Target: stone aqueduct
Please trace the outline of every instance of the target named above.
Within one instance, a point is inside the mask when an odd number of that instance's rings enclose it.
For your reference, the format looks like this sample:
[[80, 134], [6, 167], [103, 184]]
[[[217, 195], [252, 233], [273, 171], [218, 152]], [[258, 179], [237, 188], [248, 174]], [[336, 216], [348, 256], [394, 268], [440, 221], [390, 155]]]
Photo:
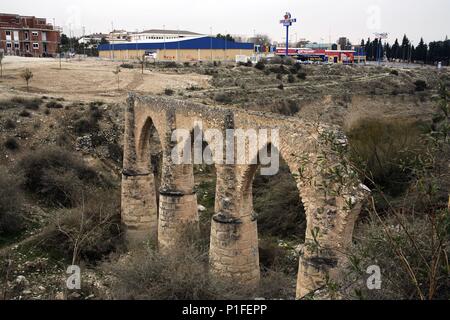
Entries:
[[[184, 246], [177, 241], [180, 231], [185, 224], [198, 223], [197, 197], [194, 190], [193, 165], [175, 165], [171, 158], [171, 151], [176, 143], [172, 141], [172, 132], [178, 128], [192, 130], [195, 122], [202, 120], [204, 130], [215, 128], [223, 132], [228, 129], [279, 129], [278, 150], [293, 174], [305, 208], [307, 224], [306, 242], [312, 245], [306, 246], [300, 258], [297, 287], [297, 299], [323, 287], [327, 279], [336, 275], [336, 271], [343, 259], [342, 252], [351, 241], [355, 222], [366, 194], [365, 188], [357, 180], [349, 177], [352, 173], [348, 166], [335, 155], [333, 144], [345, 145], [345, 137], [334, 127], [276, 115], [195, 104], [166, 98], [146, 97], [130, 94], [125, 112], [124, 161], [122, 184], [122, 218], [130, 245], [135, 245], [151, 238], [157, 239], [160, 250], [167, 250], [174, 246]], [[247, 285], [257, 285], [260, 278], [257, 220], [253, 211], [252, 182], [259, 165], [216, 165], [217, 178], [215, 202], [215, 213], [211, 225], [210, 254], [210, 273], [232, 278]], [[160, 179], [156, 179], [152, 158], [155, 133], [157, 133], [162, 154], [162, 164]], [[325, 141], [330, 136], [331, 144]]]

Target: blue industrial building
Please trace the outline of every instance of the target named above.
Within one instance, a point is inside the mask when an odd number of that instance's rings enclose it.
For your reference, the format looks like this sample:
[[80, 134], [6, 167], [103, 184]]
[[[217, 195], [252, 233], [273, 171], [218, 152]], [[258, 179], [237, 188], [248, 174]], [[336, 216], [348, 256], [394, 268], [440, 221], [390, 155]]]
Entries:
[[160, 41], [148, 41], [126, 42], [103, 44], [98, 47], [100, 57], [106, 58], [127, 59], [132, 59], [144, 55], [154, 55], [155, 59], [164, 60], [186, 61], [207, 60], [235, 60], [236, 55], [244, 55], [251, 56], [254, 52], [254, 44], [238, 42], [207, 36], [202, 37], [182, 38], [174, 40]]

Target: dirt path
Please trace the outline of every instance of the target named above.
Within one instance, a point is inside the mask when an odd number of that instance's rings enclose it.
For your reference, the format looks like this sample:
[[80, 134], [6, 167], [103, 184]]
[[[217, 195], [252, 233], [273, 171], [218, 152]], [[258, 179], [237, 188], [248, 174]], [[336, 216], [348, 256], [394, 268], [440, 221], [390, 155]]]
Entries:
[[188, 74], [164, 73], [153, 72], [146, 70], [142, 76], [140, 69], [128, 69], [122, 68], [119, 76], [120, 80], [120, 90], [117, 89], [117, 77], [112, 73], [121, 62], [108, 61], [92, 58], [85, 60], [62, 61], [62, 69], [59, 68], [59, 60], [55, 59], [24, 58], [7, 56], [4, 60], [3, 65], [4, 77], [0, 79], [0, 97], [15, 95], [27, 93], [25, 83], [20, 74], [25, 68], [29, 68], [34, 75], [30, 83], [30, 90], [29, 94], [62, 97], [68, 100], [90, 101], [102, 99], [106, 102], [116, 102], [121, 99], [125, 101], [128, 91], [137, 91], [143, 94], [161, 94], [166, 88], [177, 89], [184, 89], [192, 85], [204, 88], [209, 86], [210, 77], [193, 73]]

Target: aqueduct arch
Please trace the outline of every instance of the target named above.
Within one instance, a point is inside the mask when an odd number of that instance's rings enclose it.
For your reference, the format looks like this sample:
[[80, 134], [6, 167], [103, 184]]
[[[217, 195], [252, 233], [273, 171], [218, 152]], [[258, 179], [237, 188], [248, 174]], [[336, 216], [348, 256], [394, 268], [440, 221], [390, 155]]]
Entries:
[[[306, 211], [307, 225], [305, 249], [300, 259], [296, 297], [300, 298], [324, 286], [327, 278], [333, 279], [336, 270], [342, 260], [342, 252], [351, 241], [355, 222], [367, 193], [348, 164], [344, 161], [346, 140], [338, 128], [323, 124], [306, 122], [300, 119], [262, 113], [207, 106], [165, 98], [147, 97], [130, 94], [125, 112], [124, 161], [122, 189], [122, 219], [127, 231], [128, 240], [134, 244], [157, 237], [160, 249], [182, 244], [176, 242], [180, 226], [190, 223], [198, 223], [197, 198], [194, 189], [193, 166], [176, 164], [170, 155], [177, 142], [172, 141], [172, 133], [177, 129], [193, 130], [196, 122], [201, 120], [204, 131], [211, 129], [224, 133], [230, 129], [277, 129], [279, 133], [276, 147], [294, 175]], [[215, 164], [217, 177], [215, 207], [215, 213], [211, 225], [210, 256], [210, 272], [233, 278], [248, 285], [257, 285], [260, 278], [257, 223], [248, 189], [254, 178], [255, 164], [228, 164]], [[158, 133], [163, 155], [163, 159], [160, 188], [156, 190], [155, 179], [149, 158], [151, 147], [147, 142], [153, 131]], [[209, 146], [216, 147], [215, 141], [207, 141]], [[158, 207], [157, 196], [158, 192], [160, 198]]]

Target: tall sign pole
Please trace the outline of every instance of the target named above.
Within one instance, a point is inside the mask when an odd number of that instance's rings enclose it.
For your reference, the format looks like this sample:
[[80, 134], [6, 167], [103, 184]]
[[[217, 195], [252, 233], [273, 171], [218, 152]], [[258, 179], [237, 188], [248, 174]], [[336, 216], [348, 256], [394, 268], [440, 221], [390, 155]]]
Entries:
[[291, 27], [293, 23], [297, 23], [297, 19], [293, 18], [289, 12], [286, 12], [286, 13], [283, 20], [280, 21], [281, 24], [286, 27], [286, 52], [285, 54], [287, 58], [289, 55], [289, 27]]
[[379, 40], [379, 42], [377, 50], [377, 60], [378, 64], [381, 64], [382, 57], [381, 57], [383, 49], [383, 47], [382, 40], [386, 40], [388, 37], [388, 33], [375, 33], [375, 35]]

